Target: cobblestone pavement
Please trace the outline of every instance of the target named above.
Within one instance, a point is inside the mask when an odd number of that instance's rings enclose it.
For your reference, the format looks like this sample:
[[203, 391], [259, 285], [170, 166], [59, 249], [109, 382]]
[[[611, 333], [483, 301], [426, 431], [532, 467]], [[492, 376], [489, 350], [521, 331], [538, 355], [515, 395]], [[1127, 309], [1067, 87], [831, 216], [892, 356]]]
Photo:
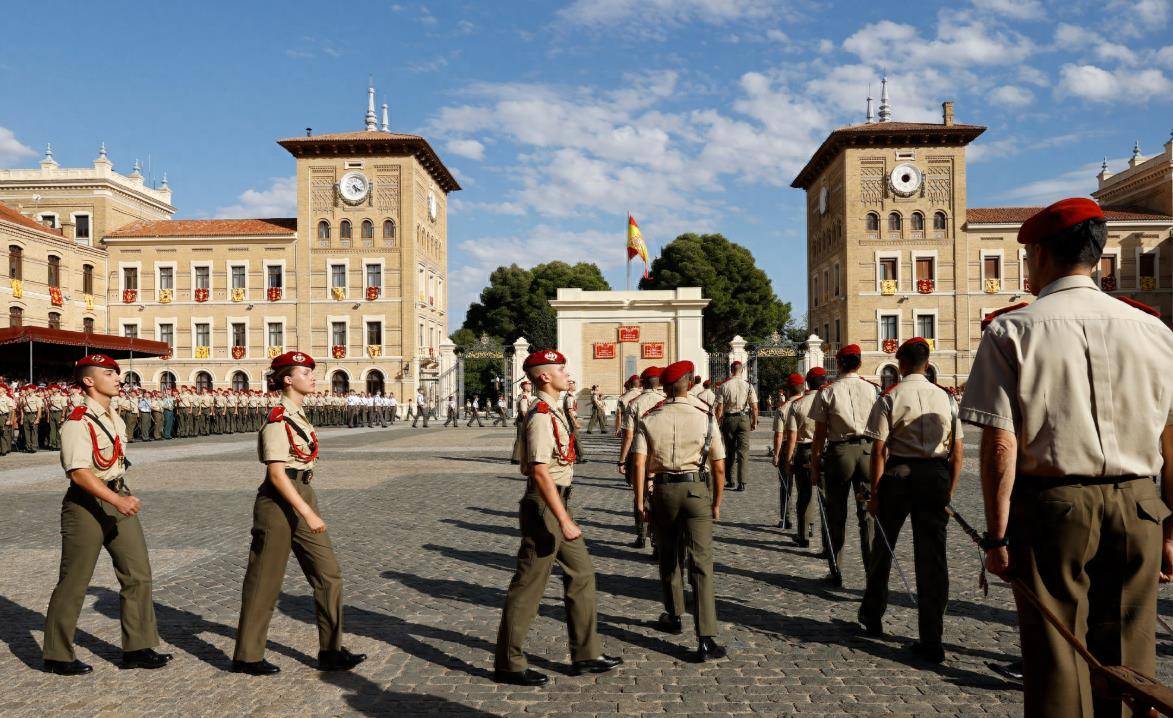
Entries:
[[[517, 546], [516, 509], [523, 481], [507, 460], [513, 429], [325, 430], [316, 487], [344, 572], [347, 646], [371, 657], [354, 673], [322, 674], [313, 668], [317, 647], [309, 589], [292, 560], [271, 631], [269, 657], [284, 670], [273, 678], [251, 678], [227, 672], [238, 610], [254, 490], [261, 476], [252, 436], [212, 437], [157, 446], [134, 444], [129, 482], [144, 501], [143, 520], [152, 557], [160, 632], [175, 662], [156, 672], [119, 670], [118, 587], [107, 558], [100, 559], [78, 633], [79, 657], [96, 667], [90, 676], [64, 679], [39, 672], [44, 610], [54, 583], [59, 549], [58, 512], [64, 484], [54, 453], [8, 457], [0, 466], [0, 488], [8, 514], [0, 529], [4, 570], [0, 574], [0, 715], [390, 715], [410, 716], [718, 714], [1019, 714], [1021, 694], [984, 666], [1018, 653], [1009, 591], [997, 584], [986, 598], [977, 587], [977, 552], [955, 527], [949, 533], [951, 596], [946, 628], [947, 662], [929, 670], [909, 659], [902, 647], [915, 638], [916, 614], [895, 573], [885, 638], [861, 637], [853, 624], [863, 584], [858, 548], [849, 530], [844, 589], [831, 589], [820, 580], [827, 569], [814, 550], [801, 550], [778, 530], [776, 478], [764, 455], [768, 433], [757, 433], [748, 492], [728, 494], [716, 533], [717, 609], [730, 659], [697, 666], [683, 660], [694, 639], [661, 634], [651, 625], [661, 610], [654, 567], [646, 552], [631, 548], [630, 495], [614, 471], [615, 440], [583, 437], [594, 462], [579, 467], [572, 505], [587, 538], [597, 571], [600, 627], [606, 652], [623, 656], [627, 664], [603, 676], [570, 677], [559, 582], [552, 580], [526, 645], [533, 665], [554, 677], [545, 690], [498, 686], [490, 680], [493, 641]], [[973, 522], [982, 520], [972, 457], [955, 501]], [[1160, 678], [1173, 680], [1173, 640], [1160, 637]], [[910, 569], [911, 545], [906, 527], [896, 553]], [[1160, 610], [1173, 615], [1173, 603], [1165, 598]]]

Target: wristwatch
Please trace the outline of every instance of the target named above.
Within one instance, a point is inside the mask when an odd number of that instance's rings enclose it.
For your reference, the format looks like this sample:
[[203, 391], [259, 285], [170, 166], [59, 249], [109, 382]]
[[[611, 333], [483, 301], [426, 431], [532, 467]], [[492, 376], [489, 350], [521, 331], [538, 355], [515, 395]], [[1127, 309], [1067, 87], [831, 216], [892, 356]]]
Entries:
[[997, 538], [988, 532], [984, 532], [979, 542], [979, 546], [986, 551], [1008, 546], [1010, 541], [1005, 537]]

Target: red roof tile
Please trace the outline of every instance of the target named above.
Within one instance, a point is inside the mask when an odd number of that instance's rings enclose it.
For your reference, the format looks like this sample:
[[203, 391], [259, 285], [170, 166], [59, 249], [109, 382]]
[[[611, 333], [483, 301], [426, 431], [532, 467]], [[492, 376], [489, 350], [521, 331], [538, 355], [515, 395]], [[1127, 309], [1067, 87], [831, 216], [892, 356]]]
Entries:
[[296, 232], [297, 223], [295, 218], [250, 219], [168, 220], [152, 221], [138, 221], [107, 234], [108, 237], [202, 237], [271, 235], [276, 236], [289, 235]]
[[[972, 207], [967, 209], [967, 222], [971, 224], [1002, 224], [1021, 223], [1044, 208], [1042, 207], [1005, 207], [983, 208]], [[1171, 216], [1139, 209], [1108, 209], [1103, 211], [1108, 221], [1142, 221], [1146, 220], [1157, 221], [1167, 220], [1173, 221]]]
[[53, 229], [34, 219], [24, 215], [15, 209], [0, 202], [0, 220], [6, 221], [43, 232], [59, 239], [64, 237], [61, 229]]

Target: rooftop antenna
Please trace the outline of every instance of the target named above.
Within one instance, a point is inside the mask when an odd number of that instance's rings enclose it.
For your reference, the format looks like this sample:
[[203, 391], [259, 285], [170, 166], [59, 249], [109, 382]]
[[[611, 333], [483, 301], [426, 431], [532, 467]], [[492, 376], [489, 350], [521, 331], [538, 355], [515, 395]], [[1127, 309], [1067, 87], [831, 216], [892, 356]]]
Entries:
[[867, 124], [871, 124], [875, 121], [873, 109], [873, 99], [871, 95], [871, 84], [869, 84], [867, 99], [866, 122]]

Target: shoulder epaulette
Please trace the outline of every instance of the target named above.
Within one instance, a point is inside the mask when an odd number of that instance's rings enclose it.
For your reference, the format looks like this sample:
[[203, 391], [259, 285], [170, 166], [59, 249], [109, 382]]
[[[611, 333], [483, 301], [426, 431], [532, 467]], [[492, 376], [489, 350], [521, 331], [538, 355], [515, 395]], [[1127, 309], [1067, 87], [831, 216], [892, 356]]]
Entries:
[[981, 321], [980, 327], [983, 332], [994, 319], [1004, 314], [1029, 306], [1028, 302], [1020, 302], [1015, 304], [995, 310], [986, 315]]
[[68, 417], [68, 420], [79, 420], [83, 418], [87, 412], [87, 407], [83, 404], [78, 406], [73, 409]]
[[283, 420], [284, 416], [284, 408], [283, 404], [278, 404], [271, 409], [266, 420], [271, 423]]
[[1157, 318], [1161, 318], [1161, 312], [1159, 308], [1153, 307], [1138, 301], [1129, 297], [1121, 296], [1117, 296], [1116, 298], [1128, 305]]
[[548, 403], [543, 400], [540, 400], [535, 404], [534, 409], [537, 413], [546, 414], [551, 413], [551, 408]]
[[649, 414], [663, 407], [667, 400], [661, 400], [642, 414], [640, 418], [645, 417]]

